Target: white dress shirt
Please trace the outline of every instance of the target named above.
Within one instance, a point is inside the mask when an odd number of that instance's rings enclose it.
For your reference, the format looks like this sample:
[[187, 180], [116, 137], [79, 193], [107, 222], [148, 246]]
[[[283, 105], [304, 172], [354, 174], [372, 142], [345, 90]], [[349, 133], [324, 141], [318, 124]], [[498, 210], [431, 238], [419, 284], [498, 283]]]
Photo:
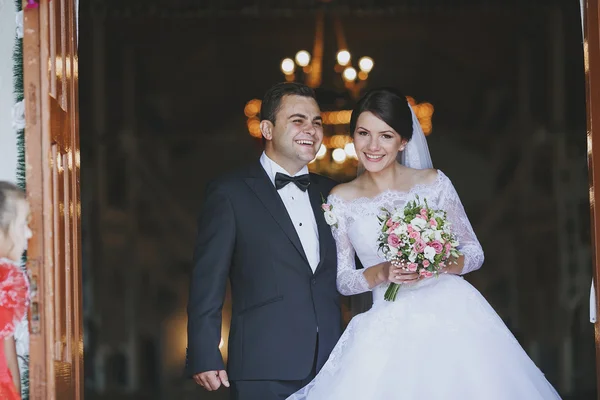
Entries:
[[[277, 191], [284, 204], [290, 218], [298, 235], [303, 248], [311, 268], [314, 273], [320, 261], [318, 228], [312, 207], [310, 201], [308, 191], [303, 192], [292, 182]], [[260, 161], [271, 181], [275, 186], [275, 177], [278, 172], [286, 175], [290, 175], [288, 172], [271, 159], [263, 152]], [[301, 175], [310, 173], [306, 166], [293, 176]]]

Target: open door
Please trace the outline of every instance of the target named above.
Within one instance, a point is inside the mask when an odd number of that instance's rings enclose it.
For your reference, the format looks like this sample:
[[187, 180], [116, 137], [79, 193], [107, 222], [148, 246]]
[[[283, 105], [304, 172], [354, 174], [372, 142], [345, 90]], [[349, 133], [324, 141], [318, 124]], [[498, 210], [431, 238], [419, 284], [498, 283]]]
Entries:
[[24, 92], [26, 108], [26, 175], [28, 196], [31, 203], [33, 238], [30, 242], [28, 253], [28, 270], [31, 279], [32, 295], [30, 318], [30, 399], [67, 400], [83, 398], [83, 351], [80, 238], [80, 152], [78, 128], [78, 68], [75, 0], [41, 0], [37, 7], [25, 8], [25, 4], [34, 1], [24, 1]]
[[589, 173], [590, 179], [589, 190], [592, 222], [591, 220], [592, 245], [594, 268], [594, 278], [596, 294], [595, 298], [596, 302], [595, 340], [596, 348], [598, 395], [600, 399], [600, 320], [598, 313], [600, 309], [600, 254], [600, 132], [600, 49], [599, 0], [585, 0], [583, 17], [584, 27], [584, 63], [586, 79], [587, 130]]

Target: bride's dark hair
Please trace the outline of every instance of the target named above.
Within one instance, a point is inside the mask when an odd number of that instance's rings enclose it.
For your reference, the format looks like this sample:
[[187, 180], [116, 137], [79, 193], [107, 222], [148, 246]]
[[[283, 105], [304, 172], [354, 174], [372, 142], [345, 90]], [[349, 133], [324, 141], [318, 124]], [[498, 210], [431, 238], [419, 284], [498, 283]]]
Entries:
[[358, 102], [352, 112], [350, 123], [350, 134], [353, 135], [355, 131], [358, 118], [363, 112], [370, 112], [390, 126], [404, 139], [411, 140], [413, 132], [413, 126], [412, 115], [406, 97], [394, 88], [381, 88], [368, 91]]

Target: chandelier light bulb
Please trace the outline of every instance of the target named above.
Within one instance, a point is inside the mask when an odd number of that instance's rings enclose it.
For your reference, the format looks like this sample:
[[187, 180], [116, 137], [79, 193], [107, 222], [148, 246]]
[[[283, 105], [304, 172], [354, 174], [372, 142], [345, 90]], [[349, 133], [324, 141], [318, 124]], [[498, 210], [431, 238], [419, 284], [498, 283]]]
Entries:
[[327, 152], [327, 147], [323, 144], [322, 143], [316, 155], [316, 159], [318, 159], [320, 160], [324, 158]]
[[354, 143], [348, 143], [344, 146], [344, 150], [347, 156], [353, 158], [357, 159], [357, 154], [354, 145]]
[[345, 69], [343, 73], [343, 76], [346, 81], [350, 82], [355, 80], [357, 76], [357, 72], [353, 67], [349, 67]]
[[366, 73], [368, 73], [373, 69], [374, 63], [373, 59], [369, 57], [362, 57], [359, 61], [359, 66], [360, 70]]
[[332, 153], [332, 157], [335, 162], [340, 164], [345, 162], [347, 156], [345, 151], [344, 150], [340, 148], [335, 148]]
[[293, 60], [289, 58], [285, 58], [281, 63], [281, 68], [282, 72], [286, 75], [290, 75], [294, 73], [295, 67], [294, 61]]
[[296, 55], [295, 59], [297, 64], [302, 67], [305, 67], [309, 65], [311, 58], [310, 54], [306, 51], [304, 50], [300, 50]]
[[345, 66], [350, 62], [351, 57], [350, 53], [346, 50], [340, 50], [337, 54], [337, 60], [340, 65]]

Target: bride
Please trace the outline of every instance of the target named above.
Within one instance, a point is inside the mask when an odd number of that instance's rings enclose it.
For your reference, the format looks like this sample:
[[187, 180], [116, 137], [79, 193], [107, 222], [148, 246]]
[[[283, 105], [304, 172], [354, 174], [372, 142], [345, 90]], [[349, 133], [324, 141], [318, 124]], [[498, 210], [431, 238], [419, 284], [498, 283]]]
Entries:
[[[370, 310], [353, 318], [325, 364], [314, 380], [287, 400], [456, 400], [514, 400], [561, 399], [558, 394], [531, 360], [499, 317], [478, 291], [460, 276], [481, 267], [484, 259], [483, 252], [452, 183], [443, 172], [433, 169], [426, 141], [418, 121], [404, 97], [392, 89], [379, 89], [368, 92], [353, 110], [350, 126], [357, 154], [365, 171], [354, 181], [337, 186], [327, 199], [336, 220], [332, 227], [338, 254], [337, 288], [345, 296], [373, 290], [373, 305]], [[378, 249], [377, 239], [380, 232], [380, 224], [377, 218], [382, 207], [389, 209], [402, 207], [418, 195], [433, 208], [445, 210], [460, 244], [459, 249], [462, 254], [437, 277], [425, 278], [385, 261]], [[401, 284], [396, 300], [392, 302], [384, 300], [384, 294], [390, 282]], [[366, 268], [357, 271], [354, 262], [355, 253]]]

